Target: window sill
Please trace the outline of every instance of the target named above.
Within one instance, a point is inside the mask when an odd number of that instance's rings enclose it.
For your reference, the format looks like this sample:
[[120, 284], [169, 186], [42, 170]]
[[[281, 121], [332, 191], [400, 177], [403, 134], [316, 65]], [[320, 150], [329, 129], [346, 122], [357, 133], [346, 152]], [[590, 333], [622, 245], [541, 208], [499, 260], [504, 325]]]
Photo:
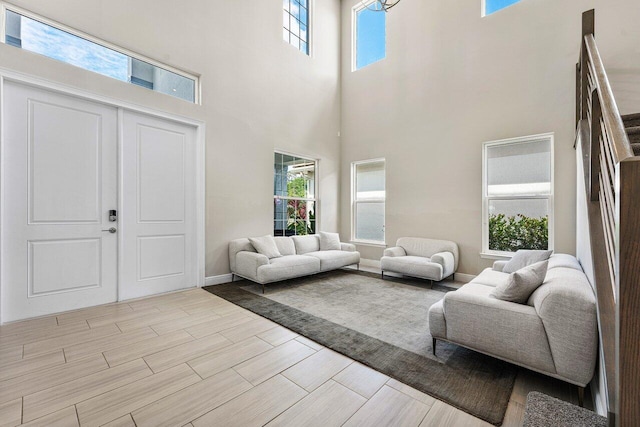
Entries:
[[480, 252], [480, 257], [484, 259], [499, 260], [508, 260], [512, 258], [513, 254], [490, 253], [488, 253]]
[[360, 240], [351, 240], [350, 243], [357, 245], [367, 246], [378, 247], [386, 248], [387, 246], [385, 242], [366, 241]]

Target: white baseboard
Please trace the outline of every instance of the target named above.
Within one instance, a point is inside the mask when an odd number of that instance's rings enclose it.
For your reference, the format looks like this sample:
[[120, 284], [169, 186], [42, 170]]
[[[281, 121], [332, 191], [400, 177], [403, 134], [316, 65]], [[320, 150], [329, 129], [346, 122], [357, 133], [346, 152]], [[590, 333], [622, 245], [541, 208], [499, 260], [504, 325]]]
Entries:
[[474, 279], [476, 276], [468, 274], [462, 273], [455, 273], [454, 276], [454, 280], [460, 282], [467, 283]]
[[361, 259], [360, 261], [360, 265], [362, 266], [376, 268], [380, 269], [381, 267], [381, 265], [380, 260], [366, 259]]
[[232, 280], [232, 273], [227, 273], [229, 274], [225, 274], [219, 275], [206, 277], [205, 280], [205, 286], [217, 285], [226, 283], [230, 283]]

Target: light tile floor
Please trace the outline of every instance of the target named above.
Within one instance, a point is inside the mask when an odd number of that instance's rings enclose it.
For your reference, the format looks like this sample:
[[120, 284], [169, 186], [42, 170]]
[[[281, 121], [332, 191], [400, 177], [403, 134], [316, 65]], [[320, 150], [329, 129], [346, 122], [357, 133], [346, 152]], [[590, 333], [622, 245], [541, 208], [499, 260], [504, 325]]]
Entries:
[[[186, 426], [360, 426], [489, 426], [482, 421], [271, 322], [200, 289], [186, 291], [92, 308], [0, 326], [0, 426]], [[524, 370], [518, 377], [504, 425], [520, 425], [527, 391], [537, 389], [575, 399], [564, 385]]]

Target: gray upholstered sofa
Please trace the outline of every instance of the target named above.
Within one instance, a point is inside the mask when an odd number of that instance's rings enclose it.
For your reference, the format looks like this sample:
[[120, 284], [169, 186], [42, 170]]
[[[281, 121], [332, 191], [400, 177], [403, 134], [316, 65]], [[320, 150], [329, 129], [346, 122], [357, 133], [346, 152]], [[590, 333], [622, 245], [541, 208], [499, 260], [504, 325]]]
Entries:
[[499, 283], [507, 280], [508, 274], [501, 271], [505, 263], [499, 261], [456, 291], [447, 293], [444, 298], [429, 309], [429, 324], [435, 354], [436, 340], [445, 340], [571, 383], [580, 387], [580, 394], [592, 378], [597, 357], [598, 341], [595, 297], [592, 288], [577, 259], [571, 255], [557, 254], [551, 256], [543, 284], [534, 291], [525, 304], [504, 301], [488, 296]]
[[404, 237], [398, 239], [395, 247], [385, 249], [381, 261], [382, 278], [386, 272], [393, 272], [409, 276], [439, 281], [454, 274], [457, 269], [459, 257], [457, 244], [450, 241], [411, 237]]
[[306, 235], [308, 236], [275, 237], [276, 246], [282, 256], [269, 259], [266, 255], [258, 254], [248, 238], [237, 239], [230, 242], [229, 249], [230, 268], [233, 275], [239, 276], [263, 285], [269, 283], [328, 271], [351, 265], [359, 265], [360, 255], [353, 244], [340, 243], [340, 250], [320, 250], [320, 237], [316, 235]]

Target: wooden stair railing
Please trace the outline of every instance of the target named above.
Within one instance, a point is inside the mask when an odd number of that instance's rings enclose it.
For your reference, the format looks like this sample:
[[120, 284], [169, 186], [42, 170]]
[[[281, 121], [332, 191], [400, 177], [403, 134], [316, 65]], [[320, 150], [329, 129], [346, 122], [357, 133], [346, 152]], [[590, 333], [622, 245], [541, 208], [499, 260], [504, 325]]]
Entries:
[[604, 357], [609, 425], [634, 426], [640, 424], [640, 157], [635, 157], [622, 119], [613, 96], [613, 92], [594, 38], [594, 10], [583, 13], [582, 45], [579, 63], [576, 68], [576, 116], [578, 123], [578, 136], [582, 143], [591, 242], [601, 342]]

